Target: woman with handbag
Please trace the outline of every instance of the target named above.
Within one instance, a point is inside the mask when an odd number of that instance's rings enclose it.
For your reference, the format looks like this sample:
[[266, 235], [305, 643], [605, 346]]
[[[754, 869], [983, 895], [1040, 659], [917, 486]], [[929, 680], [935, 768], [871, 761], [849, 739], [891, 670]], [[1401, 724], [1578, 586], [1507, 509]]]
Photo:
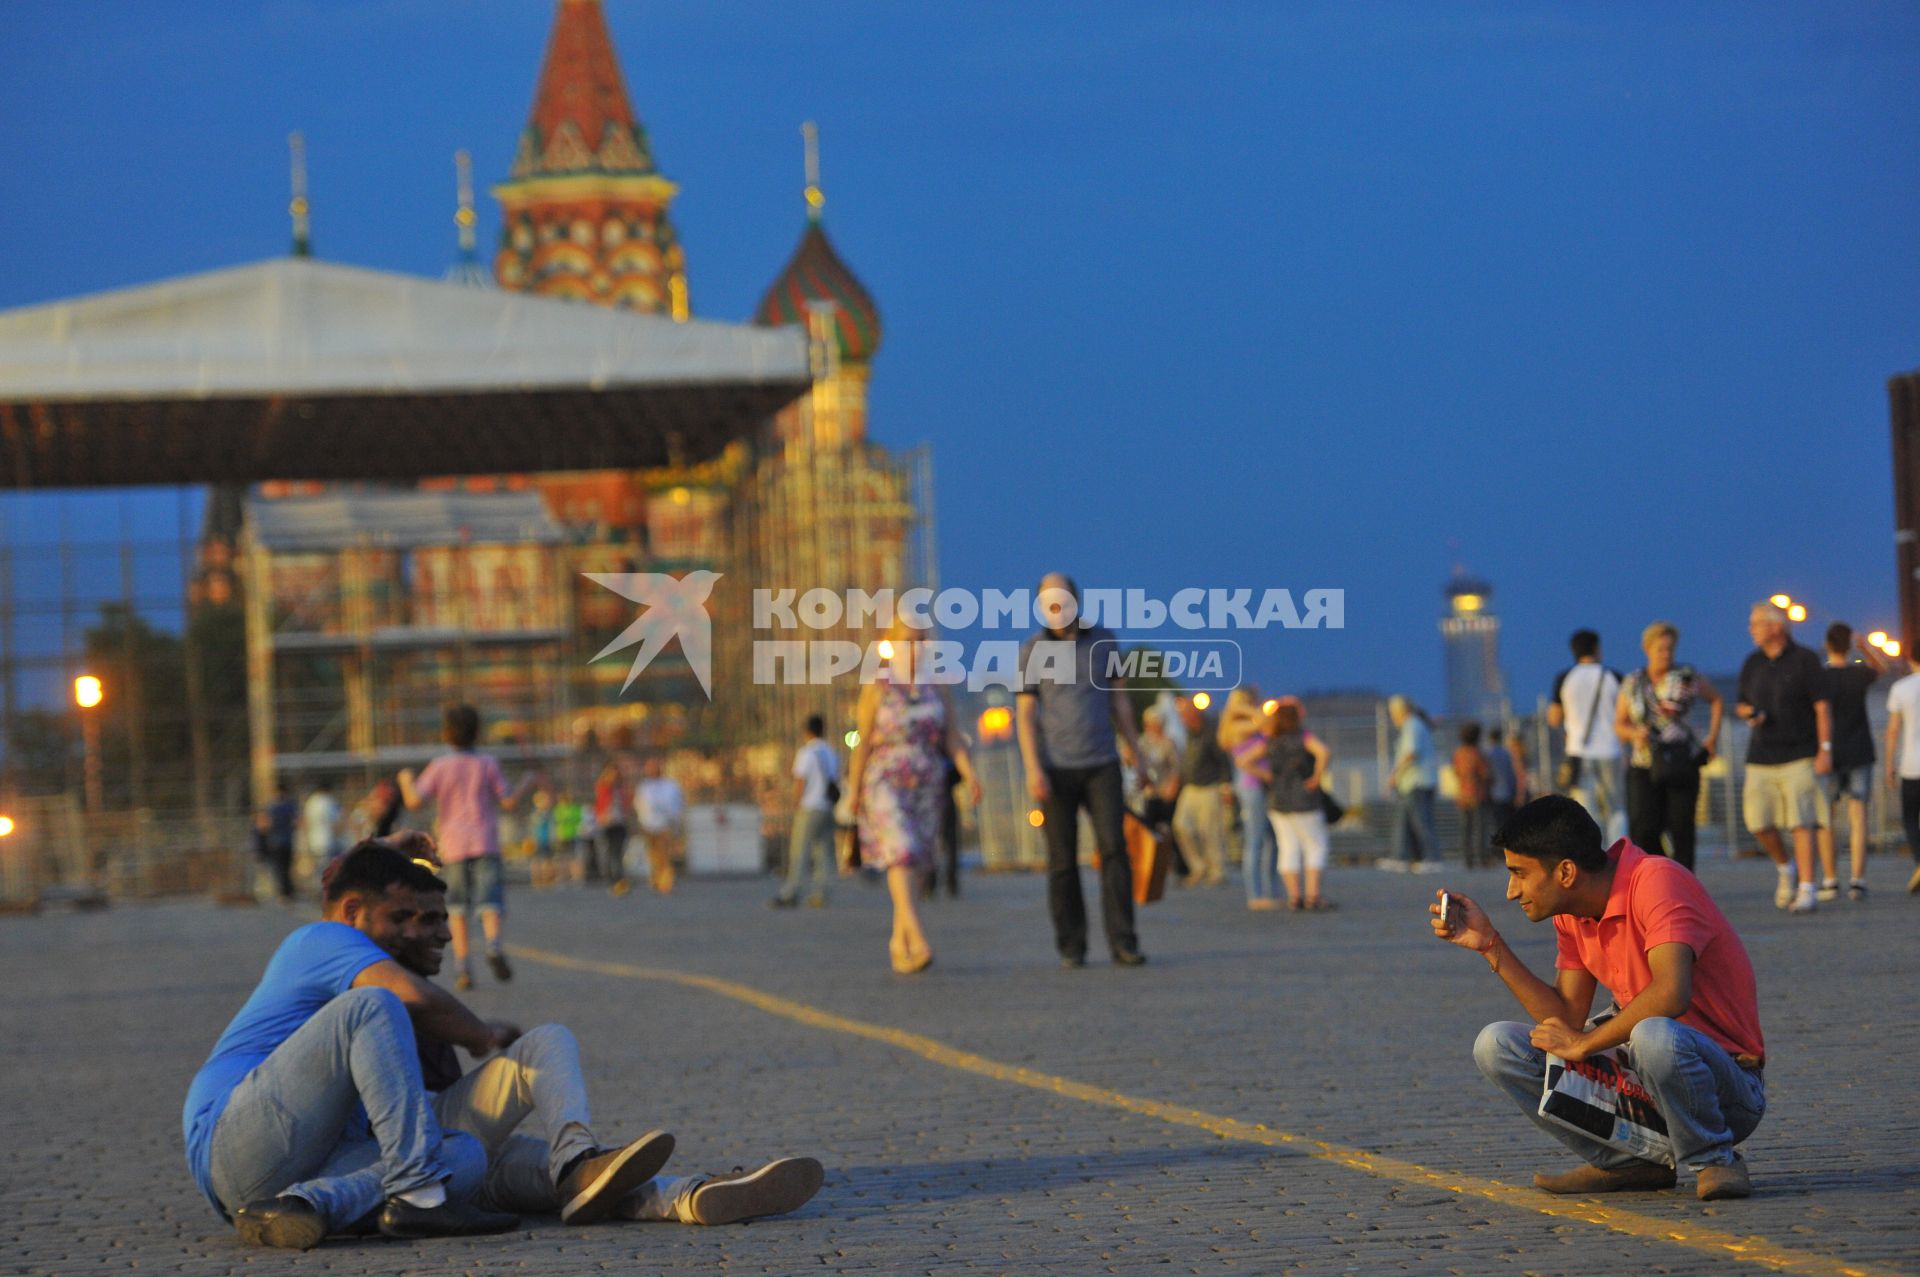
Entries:
[[[1664, 854], [1662, 835], [1671, 841], [1671, 857], [1691, 870], [1695, 863], [1696, 814], [1701, 768], [1715, 755], [1725, 705], [1719, 692], [1690, 666], [1674, 663], [1679, 631], [1672, 624], [1660, 620], [1647, 627], [1641, 638], [1648, 664], [1628, 677], [1618, 696], [1614, 725], [1616, 734], [1631, 750], [1625, 786], [1630, 840], [1650, 854]], [[1696, 701], [1706, 699], [1711, 712], [1706, 738], [1697, 737], [1687, 719]]]
[[979, 785], [945, 685], [931, 683], [921, 644], [931, 639], [931, 630], [915, 630], [898, 618], [878, 647], [886, 666], [862, 689], [857, 708], [858, 739], [849, 768], [850, 805], [862, 865], [885, 873], [894, 911], [889, 953], [896, 974], [923, 972], [934, 960], [915, 902], [926, 869], [931, 865], [938, 843], [949, 761], [959, 770], [975, 803], [979, 801]]

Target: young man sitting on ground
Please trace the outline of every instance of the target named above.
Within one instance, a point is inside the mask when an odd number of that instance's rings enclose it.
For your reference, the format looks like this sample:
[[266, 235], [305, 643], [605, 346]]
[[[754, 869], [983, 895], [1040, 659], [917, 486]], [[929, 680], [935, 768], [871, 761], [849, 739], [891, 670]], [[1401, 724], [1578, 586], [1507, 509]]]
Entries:
[[[415, 1024], [481, 1055], [508, 1043], [513, 1031], [481, 1022], [454, 999], [403, 968], [359, 930], [336, 920], [299, 927], [281, 943], [252, 994], [221, 1036], [190, 1087], [182, 1116], [188, 1164], [197, 1186], [247, 1243], [306, 1250], [331, 1232], [364, 1222], [393, 1237], [493, 1234], [518, 1226], [515, 1216], [482, 1210], [470, 1202], [486, 1172], [485, 1154], [477, 1139], [456, 1132], [443, 1135], [422, 1082], [414, 1036]], [[446, 889], [432, 874], [395, 853], [333, 883], [335, 897], [378, 898], [397, 885], [405, 891]]]
[[[486, 1149], [490, 1161], [481, 1200], [492, 1207], [524, 1214], [559, 1214], [564, 1223], [584, 1224], [612, 1218], [722, 1224], [787, 1213], [805, 1204], [820, 1188], [824, 1169], [812, 1158], [781, 1158], [750, 1173], [697, 1177], [658, 1176], [673, 1147], [673, 1137], [657, 1130], [620, 1149], [599, 1149], [592, 1137], [578, 1045], [567, 1028], [551, 1024], [535, 1028], [464, 1076], [451, 1043], [427, 1033], [417, 1035], [423, 1078], [443, 1128], [472, 1134]], [[440, 972], [450, 937], [445, 891], [402, 892], [341, 919], [359, 928], [411, 973], [427, 980]], [[328, 871], [329, 878], [345, 870], [350, 859], [398, 855], [378, 842], [363, 843]], [[546, 1134], [545, 1140], [517, 1131], [529, 1117], [537, 1117]]]
[[[1624, 839], [1604, 850], [1599, 827], [1579, 803], [1557, 794], [1527, 803], [1494, 835], [1510, 874], [1506, 893], [1533, 923], [1551, 917], [1559, 941], [1554, 985], [1535, 977], [1505, 943], [1482, 909], [1466, 897], [1447, 892], [1447, 918], [1438, 902], [1430, 908], [1435, 936], [1483, 955], [1533, 1021], [1496, 1023], [1483, 1028], [1474, 1047], [1475, 1064], [1534, 1121], [1589, 1163], [1559, 1175], [1535, 1175], [1535, 1187], [1561, 1194], [1664, 1190], [1676, 1184], [1676, 1169], [1638, 1158], [1538, 1115], [1549, 1053], [1573, 1063], [1627, 1043], [1635, 1067], [1666, 1122], [1676, 1161], [1694, 1170], [1701, 1200], [1746, 1197], [1752, 1192], [1748, 1172], [1735, 1146], [1750, 1136], [1765, 1112], [1764, 1047], [1753, 968], [1739, 938], [1694, 874], [1673, 860], [1648, 854]], [[1618, 1014], [1583, 1031], [1599, 984], [1613, 993]]]

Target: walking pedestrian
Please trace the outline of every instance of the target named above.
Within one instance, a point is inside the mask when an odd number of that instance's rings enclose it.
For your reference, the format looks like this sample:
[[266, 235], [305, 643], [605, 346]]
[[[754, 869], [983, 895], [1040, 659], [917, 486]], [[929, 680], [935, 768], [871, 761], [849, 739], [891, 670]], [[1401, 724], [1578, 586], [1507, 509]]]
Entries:
[[1072, 579], [1057, 572], [1042, 579], [1038, 593], [1044, 627], [1027, 639], [1020, 649], [1015, 721], [1031, 799], [1040, 805], [1048, 857], [1048, 898], [1057, 951], [1066, 968], [1085, 966], [1087, 922], [1078, 865], [1078, 813], [1087, 811], [1099, 852], [1103, 926], [1114, 964], [1130, 967], [1145, 963], [1135, 932], [1131, 866], [1124, 842], [1122, 765], [1137, 766], [1138, 744], [1132, 706], [1120, 677], [1094, 678], [1096, 651], [1116, 652], [1118, 642], [1105, 627], [1085, 624], [1080, 617], [1080, 594]]
[[1174, 815], [1175, 833], [1189, 870], [1189, 886], [1218, 886], [1224, 879], [1233, 797], [1231, 759], [1218, 742], [1216, 725], [1190, 697], [1183, 697], [1177, 705], [1187, 736]]
[[787, 873], [784, 885], [772, 902], [776, 907], [789, 908], [797, 904], [809, 863], [813, 869], [813, 887], [806, 900], [810, 907], [824, 907], [834, 868], [834, 810], [839, 798], [840, 767], [831, 747], [825, 742], [825, 717], [815, 713], [806, 720], [804, 740], [797, 750], [791, 770], [795, 808], [789, 844]]
[[1327, 911], [1335, 906], [1322, 895], [1322, 882], [1329, 858], [1330, 837], [1321, 797], [1331, 755], [1325, 744], [1305, 730], [1302, 706], [1296, 698], [1281, 698], [1270, 718], [1266, 762], [1270, 778], [1267, 794], [1267, 816], [1276, 842], [1279, 873], [1290, 910]]
[[1398, 872], [1433, 873], [1441, 870], [1435, 831], [1434, 804], [1438, 778], [1431, 730], [1424, 713], [1403, 695], [1393, 695], [1388, 702], [1389, 719], [1396, 731], [1393, 763], [1384, 787], [1395, 800], [1391, 855], [1376, 862], [1380, 869]]
[[[1832, 771], [1832, 726], [1826, 679], [1818, 657], [1792, 640], [1785, 610], [1767, 601], [1751, 608], [1748, 630], [1756, 646], [1740, 670], [1735, 712], [1751, 726], [1742, 802], [1745, 823], [1777, 869], [1776, 906], [1799, 914], [1817, 910], [1813, 863], [1816, 830], [1828, 822], [1827, 800], [1819, 779]], [[1795, 858], [1790, 864], [1780, 830], [1791, 830]]]
[[1464, 868], [1475, 869], [1491, 862], [1489, 812], [1493, 770], [1480, 746], [1481, 726], [1470, 722], [1461, 725], [1458, 731], [1459, 741], [1451, 760], [1456, 786], [1455, 801], [1460, 813], [1461, 858]]
[[[1668, 622], [1655, 621], [1641, 635], [1647, 664], [1627, 678], [1615, 703], [1615, 735], [1630, 748], [1625, 790], [1631, 842], [1650, 854], [1664, 854], [1663, 835], [1670, 845], [1672, 857], [1690, 870], [1695, 867], [1696, 811], [1703, 767], [1716, 753], [1724, 708], [1721, 694], [1690, 665], [1675, 664], [1678, 629]], [[1697, 737], [1688, 718], [1696, 702], [1705, 699], [1711, 716], [1705, 739]]]
[[[1856, 639], [1850, 625], [1835, 621], [1825, 635], [1827, 691], [1831, 707], [1833, 739], [1833, 771], [1825, 778], [1831, 818], [1816, 834], [1823, 878], [1815, 897], [1822, 902], [1836, 901], [1839, 897], [1835, 818], [1844, 798], [1850, 833], [1850, 867], [1849, 898], [1858, 902], [1866, 898], [1867, 806], [1876, 756], [1867, 707], [1868, 692], [1887, 668], [1880, 654], [1866, 642]], [[1850, 660], [1856, 647], [1862, 663]]]
[[275, 788], [275, 797], [264, 812], [264, 847], [266, 864], [272, 876], [277, 896], [283, 905], [291, 903], [295, 894], [291, 871], [299, 809], [287, 781], [278, 781]]
[[650, 885], [660, 895], [671, 894], [676, 878], [676, 862], [683, 859], [686, 822], [686, 798], [680, 783], [666, 773], [661, 757], [655, 755], [647, 758], [643, 766], [643, 778], [635, 791], [635, 813], [645, 847]]
[[413, 810], [430, 801], [436, 804], [436, 838], [441, 859], [452, 880], [452, 899], [460, 905], [449, 916], [457, 988], [472, 989], [470, 926], [477, 912], [483, 934], [486, 962], [496, 979], [505, 982], [513, 977], [503, 949], [505, 891], [499, 840], [499, 813], [515, 803], [497, 760], [477, 751], [480, 725], [479, 711], [469, 705], [455, 705], [445, 711], [443, 736], [451, 751], [434, 759], [417, 778], [410, 768], [399, 772], [398, 781], [406, 807]]
[[341, 807], [333, 792], [333, 783], [323, 778], [303, 804], [301, 825], [307, 855], [314, 865], [316, 872], [330, 862], [345, 847], [340, 837]]
[[609, 883], [609, 893], [617, 898], [628, 893], [629, 887], [626, 868], [626, 854], [634, 783], [630, 761], [623, 753], [614, 753], [607, 761], [596, 780], [595, 791], [595, 816], [599, 831], [599, 849], [603, 876]]
[[1601, 637], [1592, 629], [1580, 629], [1568, 641], [1575, 663], [1556, 677], [1548, 710], [1549, 726], [1564, 729], [1564, 759], [1557, 788], [1584, 804], [1605, 833], [1610, 830], [1618, 804], [1621, 741], [1610, 728], [1610, 708], [1616, 704], [1621, 681], [1620, 674], [1601, 663]]
[[1267, 812], [1267, 792], [1270, 776], [1265, 760], [1269, 740], [1266, 729], [1267, 715], [1255, 686], [1245, 684], [1232, 690], [1217, 733], [1220, 746], [1230, 755], [1234, 769], [1233, 789], [1239, 808], [1242, 837], [1242, 867], [1249, 910], [1266, 911], [1280, 908], [1276, 845]]
[[1180, 757], [1173, 742], [1166, 732], [1163, 711], [1157, 706], [1150, 706], [1142, 713], [1139, 752], [1143, 820], [1148, 826], [1157, 830], [1171, 825], [1180, 784]]
[[928, 659], [920, 649], [932, 632], [913, 629], [898, 617], [879, 648], [888, 665], [862, 689], [856, 712], [858, 740], [848, 773], [862, 864], [885, 874], [894, 912], [888, 949], [894, 972], [913, 975], [931, 967], [934, 955], [915, 904], [922, 876], [936, 849], [948, 761], [965, 776], [975, 802], [980, 792], [946, 685], [934, 683]]
[[1889, 692], [1888, 703], [1889, 717], [1886, 740], [1886, 774], [1889, 787], [1897, 791], [1905, 840], [1915, 867], [1907, 883], [1908, 893], [1920, 892], [1920, 672], [1913, 672], [1898, 680]]
[[[1513, 752], [1507, 746], [1503, 729], [1496, 725], [1488, 730], [1487, 743], [1483, 750], [1491, 775], [1488, 787], [1488, 827], [1490, 831], [1500, 829], [1516, 810], [1519, 790], [1519, 772]], [[1495, 853], [1489, 856], [1490, 862], [1497, 862], [1499, 856]]]

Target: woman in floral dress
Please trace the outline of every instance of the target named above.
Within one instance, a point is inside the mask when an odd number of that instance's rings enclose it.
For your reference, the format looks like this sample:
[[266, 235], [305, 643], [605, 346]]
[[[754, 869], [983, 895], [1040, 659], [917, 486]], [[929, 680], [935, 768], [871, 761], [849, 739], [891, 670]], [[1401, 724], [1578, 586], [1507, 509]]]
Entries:
[[894, 970], [904, 975], [924, 971], [934, 959], [915, 905], [919, 884], [937, 846], [949, 757], [960, 772], [976, 804], [981, 792], [952, 709], [948, 687], [922, 681], [926, 659], [919, 649], [932, 635], [896, 621], [879, 647], [887, 665], [863, 687], [857, 709], [858, 740], [849, 769], [852, 809], [864, 866], [885, 872], [894, 908], [890, 953]]

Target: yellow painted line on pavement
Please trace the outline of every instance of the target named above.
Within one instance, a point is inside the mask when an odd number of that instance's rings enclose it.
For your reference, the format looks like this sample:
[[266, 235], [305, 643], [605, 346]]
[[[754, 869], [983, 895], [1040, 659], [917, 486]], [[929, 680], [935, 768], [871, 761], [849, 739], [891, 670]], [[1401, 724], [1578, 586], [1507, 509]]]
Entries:
[[513, 944], [515, 956], [554, 967], [622, 978], [674, 984], [708, 991], [799, 1023], [883, 1043], [952, 1069], [1206, 1132], [1224, 1140], [1288, 1149], [1390, 1181], [1485, 1200], [1538, 1215], [1596, 1225], [1629, 1236], [1750, 1263], [1778, 1272], [1823, 1277], [1882, 1277], [1891, 1270], [1776, 1245], [1763, 1237], [1737, 1235], [1685, 1222], [1657, 1219], [1602, 1205], [1592, 1199], [1551, 1197], [1535, 1189], [1468, 1175], [1436, 1171], [1415, 1163], [1192, 1108], [1133, 1096], [1029, 1068], [999, 1062], [902, 1029], [852, 1019], [726, 979], [682, 971], [581, 959], [550, 951]]

